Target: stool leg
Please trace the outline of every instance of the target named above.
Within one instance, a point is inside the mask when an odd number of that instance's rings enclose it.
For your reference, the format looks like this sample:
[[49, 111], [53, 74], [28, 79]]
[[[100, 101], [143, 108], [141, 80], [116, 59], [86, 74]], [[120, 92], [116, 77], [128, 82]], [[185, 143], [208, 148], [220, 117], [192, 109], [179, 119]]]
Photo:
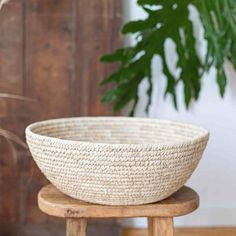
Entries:
[[148, 236], [173, 236], [174, 234], [173, 229], [174, 231], [173, 222], [173, 218], [171, 217], [151, 217], [153, 218], [148, 218]]
[[86, 236], [86, 233], [87, 223], [86, 219], [67, 219], [66, 222], [66, 236]]

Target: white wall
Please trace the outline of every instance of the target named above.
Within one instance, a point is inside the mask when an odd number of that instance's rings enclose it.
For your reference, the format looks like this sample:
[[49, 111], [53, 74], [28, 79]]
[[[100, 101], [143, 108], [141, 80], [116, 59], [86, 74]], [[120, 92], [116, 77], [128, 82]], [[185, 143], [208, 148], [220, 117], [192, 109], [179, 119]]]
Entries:
[[[207, 128], [210, 132], [210, 140], [207, 149], [199, 166], [187, 184], [195, 189], [201, 195], [201, 204], [200, 209], [190, 215], [178, 218], [175, 225], [182, 226], [228, 226], [236, 225], [236, 75], [231, 66], [227, 64], [227, 73], [229, 78], [228, 85], [223, 101], [219, 96], [218, 88], [215, 82], [215, 70], [213, 69], [203, 79], [203, 88], [198, 103], [192, 104], [189, 111], [185, 111], [182, 95], [182, 89], [180, 86], [177, 93], [181, 100], [179, 112], [173, 108], [170, 97], [165, 100], [162, 98], [165, 79], [161, 72], [161, 62], [159, 58], [155, 58], [153, 65], [154, 76], [153, 80], [154, 84], [153, 104], [152, 104], [149, 116], [164, 119], [168, 119], [196, 124]], [[139, 19], [146, 16], [137, 6], [135, 0], [125, 1], [126, 5], [126, 20], [131, 19]], [[145, 81], [140, 88], [141, 99], [136, 112], [136, 116], [145, 116], [144, 108], [147, 99], [145, 93]], [[146, 219], [130, 219], [122, 223], [126, 226], [146, 227]], [[170, 44], [168, 48], [170, 59], [174, 57], [173, 47]], [[198, 42], [204, 52], [205, 43], [203, 39]], [[202, 34], [202, 28], [198, 26], [198, 33]], [[196, 20], [197, 23], [197, 16], [195, 15]]]

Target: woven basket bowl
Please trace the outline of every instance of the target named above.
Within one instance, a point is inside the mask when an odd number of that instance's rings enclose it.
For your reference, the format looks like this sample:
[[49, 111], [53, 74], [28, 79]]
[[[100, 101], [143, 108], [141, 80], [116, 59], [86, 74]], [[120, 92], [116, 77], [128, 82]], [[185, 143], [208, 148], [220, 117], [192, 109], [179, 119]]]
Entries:
[[26, 128], [26, 136], [29, 147], [33, 157], [40, 169], [45, 175], [59, 190], [72, 197], [89, 202], [110, 205], [131, 205], [155, 202], [166, 198], [183, 186], [195, 169], [202, 155], [208, 140], [208, 132], [204, 129], [191, 125], [159, 120], [118, 117], [83, 117], [75, 118], [58, 119], [39, 122], [32, 124]]

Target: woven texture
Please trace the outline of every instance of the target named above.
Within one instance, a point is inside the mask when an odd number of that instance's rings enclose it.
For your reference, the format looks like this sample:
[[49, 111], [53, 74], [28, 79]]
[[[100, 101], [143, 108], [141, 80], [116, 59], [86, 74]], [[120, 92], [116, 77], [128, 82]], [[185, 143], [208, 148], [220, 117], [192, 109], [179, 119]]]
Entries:
[[169, 196], [183, 186], [195, 169], [202, 155], [208, 140], [208, 132], [204, 129], [191, 125], [159, 120], [119, 117], [81, 117], [79, 118], [71, 118], [51, 120], [34, 123], [26, 128], [26, 136], [29, 147], [33, 157], [39, 167], [48, 179], [60, 190], [71, 197], [94, 203], [113, 205], [129, 205], [149, 203], [161, 200]]

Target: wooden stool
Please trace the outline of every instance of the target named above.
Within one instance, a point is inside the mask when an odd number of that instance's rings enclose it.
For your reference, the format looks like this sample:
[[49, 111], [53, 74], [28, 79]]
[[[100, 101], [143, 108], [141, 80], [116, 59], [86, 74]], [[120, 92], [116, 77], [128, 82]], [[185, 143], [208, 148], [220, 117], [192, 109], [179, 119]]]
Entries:
[[113, 206], [93, 204], [77, 200], [67, 196], [59, 191], [52, 185], [49, 185], [42, 188], [38, 195], [38, 200], [39, 208], [45, 213], [52, 216], [66, 218], [67, 224], [67, 231], [66, 236], [86, 236], [87, 219], [92, 218], [117, 218], [140, 217], [148, 217], [148, 236], [173, 236], [173, 217], [184, 215], [190, 213], [199, 207], [199, 196], [195, 191], [188, 187], [183, 187], [167, 199], [159, 202], [145, 205], [131, 206]]

